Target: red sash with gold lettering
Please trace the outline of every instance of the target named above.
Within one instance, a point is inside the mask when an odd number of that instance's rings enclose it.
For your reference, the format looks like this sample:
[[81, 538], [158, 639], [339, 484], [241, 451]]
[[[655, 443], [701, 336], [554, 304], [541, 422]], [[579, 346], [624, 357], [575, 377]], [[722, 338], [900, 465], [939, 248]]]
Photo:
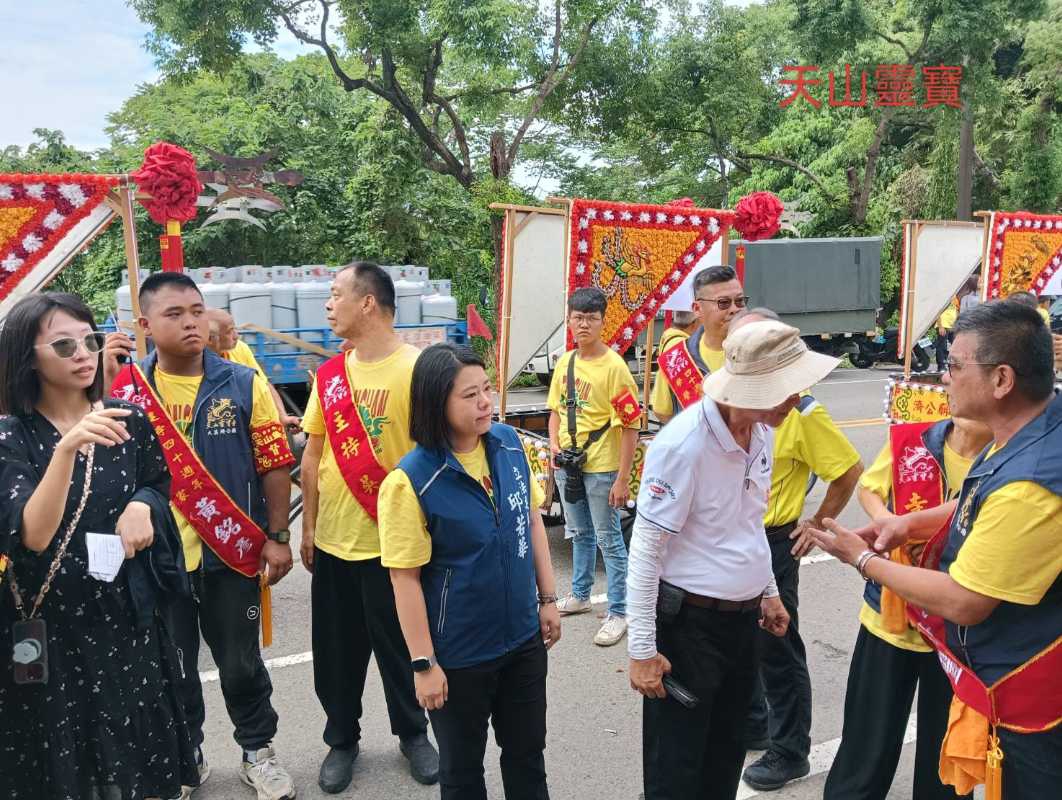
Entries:
[[[990, 686], [986, 686], [974, 672], [954, 655], [947, 644], [944, 619], [909, 603], [906, 611], [911, 622], [934, 649], [957, 697], [987, 718], [992, 725], [1000, 725], [1022, 732], [1036, 732], [1050, 729], [1062, 721], [1062, 654], [1062, 637]], [[950, 521], [932, 538], [923, 552], [920, 567], [937, 569], [949, 535]]]
[[143, 409], [158, 436], [171, 476], [171, 501], [192, 527], [203, 542], [230, 568], [249, 577], [255, 577], [259, 571], [261, 551], [267, 539], [265, 533], [232, 499], [207, 469], [194, 450], [178, 430], [138, 365], [126, 365], [116, 378], [112, 390], [112, 397], [134, 403]]
[[703, 395], [702, 385], [704, 377], [694, 361], [687, 346], [688, 339], [681, 339], [658, 356], [659, 367], [673, 393], [683, 409], [699, 401]]
[[331, 448], [340, 472], [356, 500], [373, 520], [377, 520], [378, 489], [388, 473], [377, 460], [372, 442], [363, 423], [346, 370], [346, 353], [332, 357], [318, 368], [316, 385]]
[[889, 431], [892, 467], [893, 512], [899, 515], [939, 506], [944, 500], [941, 466], [923, 442], [922, 434], [936, 422], [893, 424]]

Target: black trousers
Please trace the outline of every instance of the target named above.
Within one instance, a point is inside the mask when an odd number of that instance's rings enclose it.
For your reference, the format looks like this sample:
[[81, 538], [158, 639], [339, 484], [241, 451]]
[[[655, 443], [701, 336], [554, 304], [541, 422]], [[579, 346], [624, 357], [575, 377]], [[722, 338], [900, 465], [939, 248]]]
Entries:
[[952, 690], [935, 654], [905, 650], [891, 645], [860, 626], [851, 662], [846, 692], [841, 744], [825, 784], [824, 800], [884, 800], [889, 792], [901, 753], [904, 735], [916, 688], [918, 692], [917, 735], [912, 796], [918, 800], [956, 800], [955, 788], [939, 783], [939, 752], [946, 730]]
[[786, 636], [778, 637], [760, 629], [761, 651], [759, 678], [756, 682], [747, 725], [747, 735], [750, 740], [770, 737], [770, 749], [792, 760], [806, 759], [810, 750], [810, 732], [812, 717], [812, 693], [805, 646], [799, 632], [799, 561], [790, 554], [794, 542], [788, 537], [796, 525], [791, 524], [768, 530], [773, 570], [782, 603], [791, 617]]
[[759, 611], [723, 612], [684, 605], [672, 621], [657, 620], [657, 649], [672, 663], [672, 676], [701, 700], [694, 709], [688, 709], [670, 697], [643, 700], [643, 763], [645, 800], [734, 800], [737, 791], [745, 755], [745, 724], [757, 671], [759, 639]]
[[938, 372], [942, 371], [948, 355], [949, 349], [953, 336], [952, 331], [948, 331], [942, 336], [938, 334], [934, 342], [935, 359]]
[[245, 750], [256, 750], [268, 745], [276, 734], [278, 717], [271, 703], [272, 684], [262, 659], [259, 643], [260, 601], [258, 581], [231, 570], [206, 570], [201, 566], [190, 575], [193, 592], [191, 598], [178, 598], [164, 610], [164, 620], [177, 646], [183, 675], [178, 682], [179, 695], [188, 720], [188, 725], [194, 746], [202, 745], [205, 708], [198, 666], [201, 633], [218, 668], [221, 688], [229, 716], [235, 728], [234, 739]]
[[428, 720], [416, 700], [409, 654], [399, 624], [389, 572], [378, 559], [347, 561], [315, 548], [313, 577], [311, 585], [312, 639], [315, 690], [327, 717], [323, 739], [331, 747], [350, 747], [360, 740], [360, 719], [363, 711], [362, 699], [370, 657], [375, 654], [382, 680], [392, 733], [403, 739], [426, 733]]
[[998, 729], [1001, 748], [1004, 754], [1002, 784], [1002, 795], [1005, 800], [1039, 800], [1050, 797], [1058, 797], [1062, 792], [1062, 724], [1051, 730], [1040, 733], [1020, 734], [1002, 728]]
[[505, 800], [548, 800], [545, 765], [547, 652], [541, 638], [537, 633], [531, 640], [503, 657], [471, 667], [447, 670], [448, 699], [442, 709], [430, 712], [432, 727], [439, 746], [441, 800], [487, 800], [483, 766], [489, 719], [494, 729], [496, 741], [501, 750], [500, 761]]

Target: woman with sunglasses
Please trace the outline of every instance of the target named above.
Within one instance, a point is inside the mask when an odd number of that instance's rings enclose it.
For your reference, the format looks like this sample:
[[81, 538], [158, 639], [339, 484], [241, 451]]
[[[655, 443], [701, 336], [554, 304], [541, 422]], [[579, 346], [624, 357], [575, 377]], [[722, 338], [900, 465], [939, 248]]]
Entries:
[[[0, 522], [0, 550], [10, 557], [0, 594], [0, 798], [117, 800], [182, 797], [182, 785], [199, 783], [194, 754], [174, 685], [178, 662], [169, 640], [159, 626], [157, 608], [164, 587], [180, 591], [180, 546], [168, 507], [168, 474], [159, 444], [143, 412], [129, 403], [103, 400], [101, 356], [104, 339], [83, 301], [70, 294], [46, 293], [26, 296], [12, 308], [0, 333], [0, 415]], [[125, 559], [113, 578], [101, 563], [89, 561], [88, 535], [117, 534]]]
[[381, 484], [379, 507], [382, 564], [390, 569], [400, 624], [411, 657], [417, 700], [429, 713], [440, 754], [439, 780], [442, 800], [486, 800], [483, 763], [488, 724], [492, 722], [501, 752], [501, 768], [506, 800], [547, 800], [545, 763], [547, 649], [560, 639], [560, 623], [546, 532], [538, 508], [545, 499], [515, 430], [503, 424], [492, 424], [493, 387], [482, 362], [470, 349], [442, 343], [425, 349], [414, 366], [411, 388], [411, 437], [417, 444]]

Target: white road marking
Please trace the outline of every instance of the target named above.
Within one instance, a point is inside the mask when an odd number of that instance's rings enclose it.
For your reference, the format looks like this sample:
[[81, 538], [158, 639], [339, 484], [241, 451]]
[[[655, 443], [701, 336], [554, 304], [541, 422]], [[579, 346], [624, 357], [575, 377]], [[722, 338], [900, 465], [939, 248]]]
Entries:
[[[791, 783], [795, 784], [824, 773], [828, 772], [839, 748], [840, 737], [812, 746], [809, 756], [811, 770], [808, 775]], [[767, 794], [754, 789], [742, 781], [737, 792], [735, 800], [742, 800]], [[916, 719], [913, 713], [909, 718], [903, 741], [905, 745], [916, 741]]]
[[878, 383], [883, 383], [888, 381], [888, 378], [877, 378], [875, 379], [836, 380], [825, 380], [816, 385], [816, 390], [820, 387], [825, 387], [837, 385], [857, 384]]

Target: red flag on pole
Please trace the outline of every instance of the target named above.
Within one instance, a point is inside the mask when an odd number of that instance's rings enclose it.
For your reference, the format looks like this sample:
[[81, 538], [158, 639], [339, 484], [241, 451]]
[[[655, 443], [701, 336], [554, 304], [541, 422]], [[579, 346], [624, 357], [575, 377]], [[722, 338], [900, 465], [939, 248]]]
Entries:
[[478, 336], [487, 340], [493, 340], [493, 336], [489, 328], [479, 314], [474, 304], [469, 304], [466, 310], [467, 332], [470, 337]]

